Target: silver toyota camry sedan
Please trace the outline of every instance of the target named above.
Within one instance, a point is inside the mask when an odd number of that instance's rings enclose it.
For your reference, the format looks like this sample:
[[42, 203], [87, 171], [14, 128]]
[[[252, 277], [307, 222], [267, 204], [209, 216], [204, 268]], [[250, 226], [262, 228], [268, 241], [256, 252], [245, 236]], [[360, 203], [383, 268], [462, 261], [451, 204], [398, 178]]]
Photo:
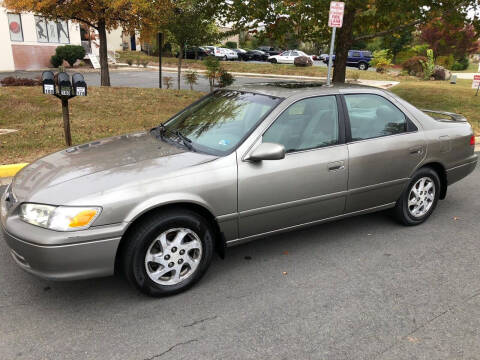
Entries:
[[433, 213], [439, 199], [445, 199], [448, 187], [471, 173], [477, 164], [472, 128], [462, 116], [418, 109], [389, 92], [375, 88], [347, 85], [328, 87], [315, 83], [263, 83], [220, 90], [206, 96], [151, 131], [109, 138], [69, 148], [42, 158], [20, 171], [1, 198], [1, 226], [15, 262], [26, 271], [47, 279], [72, 280], [123, 273], [129, 282], [145, 293], [154, 296], [173, 294], [187, 289], [199, 280], [209, 267], [214, 251], [223, 256], [225, 248], [269, 235], [351, 216], [389, 209], [403, 225], [419, 225]]

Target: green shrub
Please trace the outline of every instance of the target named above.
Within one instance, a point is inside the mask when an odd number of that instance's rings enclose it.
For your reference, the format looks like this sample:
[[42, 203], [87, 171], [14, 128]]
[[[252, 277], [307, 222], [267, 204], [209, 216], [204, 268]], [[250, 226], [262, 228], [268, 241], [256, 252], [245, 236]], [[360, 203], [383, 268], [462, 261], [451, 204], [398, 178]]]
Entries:
[[456, 71], [462, 71], [467, 69], [469, 65], [469, 61], [467, 57], [463, 57], [463, 58], [456, 61], [453, 65], [451, 69], [451, 70]]
[[127, 57], [126, 62], [129, 66], [132, 66], [133, 64], [133, 59], [132, 58], [128, 58]]
[[223, 69], [220, 70], [219, 83], [219, 87], [225, 87], [229, 86], [233, 84], [235, 80], [232, 74], [230, 74], [227, 70]]
[[80, 60], [84, 58], [86, 53], [84, 48], [82, 46], [78, 45], [66, 45], [64, 46], [58, 46], [56, 49], [56, 56], [57, 56], [63, 60], [67, 61], [70, 66], [73, 67], [73, 66], [77, 60]]
[[195, 71], [187, 71], [184, 75], [185, 82], [186, 81], [189, 85], [191, 90], [193, 90], [193, 86], [198, 83], [198, 73]]
[[422, 60], [420, 61], [422, 65], [424, 77], [425, 80], [429, 80], [432, 76], [435, 68], [433, 50], [428, 48], [427, 53], [427, 57], [426, 61]]
[[221, 68], [219, 60], [214, 56], [207, 56], [203, 62], [207, 70], [206, 75], [207, 78], [209, 82], [211, 93], [213, 90], [215, 85], [215, 81], [219, 78], [221, 74], [220, 75]]
[[56, 54], [52, 56], [50, 60], [51, 63], [54, 68], [57, 68], [63, 64], [63, 58], [62, 58], [58, 55]]
[[442, 66], [443, 67], [447, 69], [451, 69], [455, 62], [455, 60], [453, 54], [448, 55], [450, 56], [438, 56], [436, 60], [436, 65]]
[[382, 73], [384, 72], [391, 66], [392, 62], [392, 58], [390, 54], [390, 51], [386, 49], [382, 49], [384, 50], [378, 50], [373, 53], [373, 57], [370, 63], [371, 66], [376, 67], [377, 71]]
[[428, 45], [430, 44], [419, 44], [421, 45], [416, 45], [411, 48], [416, 54], [418, 56], [427, 56], [427, 52], [430, 46]]
[[229, 41], [225, 43], [225, 47], [231, 49], [236, 49], [237, 47], [237, 42]]

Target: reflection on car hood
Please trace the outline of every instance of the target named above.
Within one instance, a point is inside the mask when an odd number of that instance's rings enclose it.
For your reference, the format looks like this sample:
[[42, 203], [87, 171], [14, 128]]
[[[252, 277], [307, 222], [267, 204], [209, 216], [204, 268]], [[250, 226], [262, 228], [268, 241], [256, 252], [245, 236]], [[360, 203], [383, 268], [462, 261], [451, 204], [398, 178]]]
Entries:
[[20, 199], [25, 199], [38, 190], [50, 187], [78, 178], [131, 164], [143, 162], [147, 160], [170, 156], [186, 152], [186, 150], [159, 140], [146, 132], [132, 134], [108, 138], [69, 148], [44, 157], [26, 167], [17, 174], [12, 185], [15, 195]]

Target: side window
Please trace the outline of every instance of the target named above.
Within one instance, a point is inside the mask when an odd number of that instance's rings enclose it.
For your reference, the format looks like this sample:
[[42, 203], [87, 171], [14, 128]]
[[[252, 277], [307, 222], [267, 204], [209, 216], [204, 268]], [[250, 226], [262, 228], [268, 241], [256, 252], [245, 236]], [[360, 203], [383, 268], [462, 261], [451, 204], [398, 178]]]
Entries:
[[339, 132], [337, 104], [335, 96], [325, 96], [305, 99], [293, 104], [280, 115], [267, 131], [263, 134], [263, 142], [269, 142], [281, 144], [285, 146], [286, 152], [293, 152], [323, 147], [338, 144], [339, 140]]
[[385, 136], [403, 133], [407, 131], [407, 120], [404, 114], [395, 106], [391, 102], [379, 95], [367, 94], [356, 94], [352, 95], [345, 95], [346, 102], [350, 120], [351, 134], [353, 141], [362, 140]]
[[353, 52], [353, 57], [361, 57], [361, 53], [359, 52]]
[[292, 51], [291, 54], [291, 56], [299, 56], [299, 53], [296, 51]]

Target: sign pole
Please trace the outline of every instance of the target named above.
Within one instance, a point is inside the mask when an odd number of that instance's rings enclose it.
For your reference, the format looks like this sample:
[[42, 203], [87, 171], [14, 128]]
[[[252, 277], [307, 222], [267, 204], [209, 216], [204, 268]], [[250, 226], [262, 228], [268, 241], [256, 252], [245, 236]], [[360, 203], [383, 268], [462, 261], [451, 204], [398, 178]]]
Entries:
[[336, 31], [336, 27], [333, 27], [332, 30], [331, 44], [330, 46], [329, 59], [327, 77], [327, 86], [330, 86], [331, 84], [331, 73], [333, 62], [333, 57], [335, 41]]
[[158, 34], [158, 42], [159, 60], [159, 87], [161, 90], [162, 86], [162, 49], [163, 39], [163, 35], [160, 31]]
[[477, 88], [476, 95], [474, 96], [478, 96], [478, 95], [480, 88], [480, 81]]
[[333, 64], [333, 58], [335, 43], [336, 31], [336, 27], [341, 28], [343, 24], [343, 19], [345, 6], [345, 2], [333, 1], [330, 4], [329, 18], [328, 22], [328, 26], [332, 28], [332, 33], [330, 49], [328, 65], [327, 80], [327, 86], [331, 86], [331, 75]]

